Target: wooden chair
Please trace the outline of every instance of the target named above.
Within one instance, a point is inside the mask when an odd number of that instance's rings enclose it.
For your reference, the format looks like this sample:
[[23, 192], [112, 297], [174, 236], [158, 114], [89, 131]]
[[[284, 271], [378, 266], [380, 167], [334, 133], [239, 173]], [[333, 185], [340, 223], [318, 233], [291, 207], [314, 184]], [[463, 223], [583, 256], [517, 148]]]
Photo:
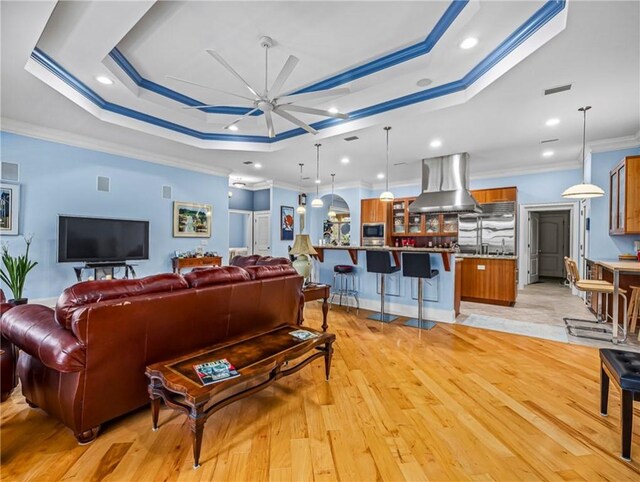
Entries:
[[[605, 294], [605, 300], [604, 319], [599, 318], [596, 320], [580, 319], [567, 317], [563, 318], [569, 334], [573, 336], [589, 338], [601, 340], [617, 342], [619, 340], [613, 340], [611, 328], [605, 324], [610, 318], [612, 322], [618, 323], [608, 313], [608, 296], [614, 292], [614, 287], [612, 283], [602, 280], [581, 280], [577, 264], [572, 258], [564, 257], [568, 280], [578, 291], [595, 293], [599, 296]], [[628, 316], [626, 291], [619, 288], [619, 295], [623, 298], [625, 319]], [[625, 322], [623, 328], [623, 337], [622, 341], [626, 340], [627, 332], [627, 323]]]
[[[631, 292], [628, 309], [628, 320], [629, 332], [634, 333], [639, 319], [640, 313], [640, 286], [630, 286]], [[640, 330], [637, 337], [640, 342]]]

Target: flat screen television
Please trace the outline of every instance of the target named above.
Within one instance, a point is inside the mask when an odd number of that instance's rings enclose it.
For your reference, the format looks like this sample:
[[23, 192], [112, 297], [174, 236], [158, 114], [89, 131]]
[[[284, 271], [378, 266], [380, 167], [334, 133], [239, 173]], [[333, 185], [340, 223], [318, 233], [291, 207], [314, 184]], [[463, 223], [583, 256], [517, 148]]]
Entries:
[[149, 259], [149, 221], [143, 221], [70, 216], [60, 215], [58, 225], [58, 262], [77, 262], [98, 263], [119, 262]]

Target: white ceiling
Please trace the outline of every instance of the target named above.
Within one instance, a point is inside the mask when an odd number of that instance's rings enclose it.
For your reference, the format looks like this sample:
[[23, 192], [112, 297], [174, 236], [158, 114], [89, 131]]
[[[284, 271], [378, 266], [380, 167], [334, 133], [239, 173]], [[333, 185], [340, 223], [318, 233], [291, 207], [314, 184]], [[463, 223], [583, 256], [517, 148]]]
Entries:
[[[640, 39], [637, 26], [640, 13], [639, 2], [571, 2], [568, 6], [567, 28], [463, 104], [431, 110], [395, 110], [377, 116], [373, 125], [340, 135], [323, 135], [321, 153], [322, 179], [328, 181], [330, 172], [336, 172], [336, 182], [378, 182], [376, 174], [384, 170], [384, 124], [391, 124], [392, 163], [406, 163], [392, 168], [391, 182], [406, 182], [418, 179], [420, 158], [462, 151], [470, 152], [472, 175], [549, 169], [578, 164], [581, 130], [580, 104], [592, 104], [588, 126], [589, 141], [636, 135], [640, 128]], [[213, 60], [203, 57], [202, 48], [215, 40], [215, 31], [224, 31], [226, 41], [219, 48], [230, 63], [257, 84], [262, 76], [261, 53], [255, 39], [265, 33], [284, 39], [271, 56], [276, 74], [289, 52], [302, 59], [289, 87], [296, 88], [335, 73], [355, 63], [365, 61], [423, 38], [448, 4], [420, 2], [341, 3], [339, 16], [335, 4], [303, 4], [292, 2], [264, 2], [244, 17], [239, 11], [255, 5], [242, 2], [224, 3], [154, 4], [136, 25], [125, 25], [113, 35], [125, 36], [118, 45], [140, 72], [159, 83], [167, 73], [205, 82], [208, 76], [220, 77], [219, 88], [234, 90], [233, 80], [222, 76]], [[2, 19], [2, 128], [96, 147], [160, 162], [178, 162], [185, 166], [251, 176], [296, 185], [299, 162], [305, 162], [306, 175], [315, 173], [315, 136], [301, 135], [277, 152], [245, 152], [201, 149], [99, 120], [24, 70], [25, 64], [51, 10], [52, 2], [4, 2], [0, 4]], [[474, 63], [540, 6], [541, 2], [479, 2], [448, 37], [429, 56], [427, 68], [410, 65], [380, 73], [377, 85], [366, 77], [344, 101], [346, 106], [413, 89], [418, 78], [430, 76], [436, 85], [454, 78]], [[85, 49], [82, 45], [65, 45], [57, 35], [59, 52], [68, 52], [65, 61], [75, 61]], [[466, 35], [475, 35], [481, 40], [477, 48], [463, 53], [456, 43]], [[544, 98], [542, 89], [573, 82], [572, 91]], [[213, 9], [224, 8], [226, 22], [201, 20]], [[166, 112], [169, 106], [142, 96], [134, 101]], [[194, 123], [207, 122], [203, 114], [177, 112]], [[180, 91], [207, 102], [216, 100], [180, 86]], [[99, 94], [120, 99], [130, 94], [102, 89]], [[88, 68], [77, 72], [88, 83], [95, 72]], [[557, 127], [546, 127], [543, 123], [552, 116], [561, 119]], [[433, 150], [428, 143], [435, 138], [442, 139], [443, 146]], [[541, 158], [542, 147], [554, 150], [553, 158]], [[347, 144], [343, 136], [358, 134], [361, 140]], [[259, 171], [242, 163], [249, 160], [263, 164]], [[366, 37], [381, 31], [376, 40], [367, 47]], [[559, 142], [542, 146], [541, 139], [560, 138]], [[346, 165], [339, 163], [343, 155], [352, 161]], [[140, 13], [150, 6], [139, 1]], [[77, 33], [64, 30], [67, 40]], [[200, 19], [191, 26], [187, 20], [194, 17]], [[386, 18], [394, 28], [383, 28]], [[347, 43], [354, 49], [339, 49]], [[108, 51], [107, 42], [99, 49]]]

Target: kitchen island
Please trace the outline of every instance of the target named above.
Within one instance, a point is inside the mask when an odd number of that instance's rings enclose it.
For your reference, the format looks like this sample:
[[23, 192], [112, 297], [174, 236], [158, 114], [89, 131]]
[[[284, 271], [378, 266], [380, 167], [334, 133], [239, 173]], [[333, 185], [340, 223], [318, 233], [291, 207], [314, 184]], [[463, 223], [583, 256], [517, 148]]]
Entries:
[[[454, 249], [448, 248], [360, 246], [325, 246], [313, 246], [318, 254], [313, 256], [317, 261], [314, 271], [314, 279], [319, 282], [333, 284], [333, 266], [343, 264], [350, 259], [355, 269], [356, 282], [362, 308], [378, 311], [380, 307], [380, 284], [378, 275], [367, 272], [366, 261], [363, 256], [361, 261], [359, 254], [364, 251], [388, 251], [396, 264], [401, 267], [401, 253], [406, 252], [431, 254], [431, 267], [439, 271], [439, 276], [425, 281], [423, 287], [423, 308], [425, 318], [435, 321], [452, 323], [459, 312], [460, 300], [460, 286], [462, 258], [456, 258]], [[400, 271], [387, 276], [385, 288], [387, 299], [386, 311], [399, 316], [417, 317], [417, 278], [405, 278]]]

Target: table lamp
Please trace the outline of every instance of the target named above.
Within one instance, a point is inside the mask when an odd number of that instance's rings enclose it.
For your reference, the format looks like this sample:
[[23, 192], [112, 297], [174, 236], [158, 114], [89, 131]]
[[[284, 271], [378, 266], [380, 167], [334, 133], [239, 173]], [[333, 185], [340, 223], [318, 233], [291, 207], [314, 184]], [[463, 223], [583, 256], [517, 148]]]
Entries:
[[293, 263], [294, 269], [305, 279], [305, 283], [309, 281], [311, 269], [310, 255], [318, 254], [313, 247], [310, 238], [308, 234], [296, 234], [294, 244], [289, 254], [298, 256], [297, 258]]

